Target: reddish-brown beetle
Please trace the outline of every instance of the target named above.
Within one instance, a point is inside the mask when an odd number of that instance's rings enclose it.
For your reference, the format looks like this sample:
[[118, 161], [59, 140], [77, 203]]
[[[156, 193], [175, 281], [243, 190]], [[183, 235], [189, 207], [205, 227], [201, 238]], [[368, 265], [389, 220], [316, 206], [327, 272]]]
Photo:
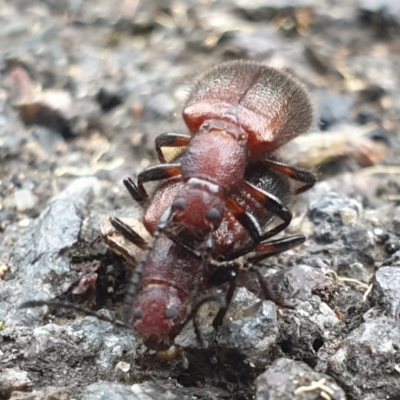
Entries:
[[[187, 322], [193, 319], [196, 331], [201, 336], [197, 328], [195, 317], [198, 308], [203, 301], [218, 300], [214, 298], [198, 300], [200, 293], [208, 287], [230, 281], [231, 285], [224, 301], [220, 301], [222, 307], [215, 320], [214, 326], [220, 324], [232, 297], [235, 284], [235, 274], [239, 273], [238, 264], [233, 260], [248, 253], [253, 248], [251, 239], [248, 232], [228, 210], [218, 230], [213, 232], [213, 248], [196, 249], [176, 243], [162, 233], [156, 238], [150, 252], [146, 241], [131, 227], [116, 217], [110, 219], [112, 226], [132, 243], [149, 252], [145, 263], [140, 263], [135, 269], [127, 289], [124, 307], [124, 320], [139, 333], [148, 347], [159, 350], [163, 350], [172, 344], [176, 336]], [[261, 172], [260, 163], [254, 163], [249, 166], [245, 176], [255, 186], [263, 190], [268, 190], [286, 202], [290, 196], [290, 190], [288, 178], [274, 171], [265, 170]], [[144, 218], [145, 223], [153, 229], [152, 234], [157, 231], [157, 222], [166, 206], [165, 202], [174, 197], [183, 183], [175, 178], [171, 178], [158, 187], [153, 198], [148, 203]], [[248, 259], [249, 263], [279, 253], [304, 242], [304, 236], [293, 236], [264, 242], [252, 250], [256, 253]], [[244, 190], [234, 194], [234, 199], [248, 212], [255, 216], [264, 228], [273, 221], [274, 216], [251, 197], [246, 196]], [[254, 267], [265, 298], [276, 301], [276, 294], [269, 288], [267, 283]], [[209, 251], [215, 259], [223, 261], [222, 265], [216, 266], [209, 258]], [[219, 274], [218, 284], [213, 278]]]
[[[308, 172], [278, 162], [273, 155], [274, 150], [308, 130], [312, 121], [312, 107], [306, 91], [300, 83], [289, 73], [249, 61], [237, 61], [220, 64], [201, 77], [190, 95], [182, 114], [192, 136], [167, 133], [156, 138], [156, 151], [161, 162], [166, 162], [162, 147], [187, 147], [186, 151], [172, 163], [147, 168], [139, 174], [137, 186], [130, 178], [123, 182], [134, 199], [146, 208], [144, 223], [152, 238], [149, 243], [128, 226], [115, 217], [110, 220], [114, 228], [144, 251], [128, 286], [124, 309], [126, 324], [116, 324], [130, 327], [139, 332], [147, 346], [158, 350], [168, 348], [184, 325], [194, 317], [203, 300], [197, 301], [202, 288], [202, 281], [213, 284], [210, 256], [226, 261], [227, 277], [231, 271], [229, 261], [253, 251], [257, 253], [254, 259], [260, 259], [285, 250], [305, 241], [303, 236], [295, 236], [271, 241], [267, 241], [290, 224], [292, 214], [286, 206], [289, 193], [288, 177], [303, 183], [294, 193], [304, 192], [315, 183], [315, 178]], [[151, 200], [144, 188], [144, 182], [169, 179], [160, 185]], [[234, 281], [227, 295], [227, 301], [215, 319], [220, 322], [233, 293]], [[284, 221], [263, 233], [264, 229], [276, 215]], [[264, 280], [260, 279], [266, 297], [274, 298]], [[216, 300], [208, 297], [205, 301]]]
[[[304, 241], [304, 237], [298, 236], [261, 244], [284, 229], [290, 223], [291, 213], [286, 206], [289, 192], [287, 176], [304, 183], [295, 193], [300, 193], [315, 184], [315, 177], [308, 172], [285, 165], [273, 159], [273, 151], [310, 128], [312, 120], [312, 108], [306, 89], [290, 74], [261, 64], [248, 61], [236, 61], [218, 65], [209, 72], [201, 76], [190, 95], [182, 115], [193, 136], [167, 133], [156, 138], [156, 149], [160, 161], [165, 162], [162, 147], [187, 147], [185, 152], [170, 164], [163, 164], [148, 168], [139, 174], [137, 186], [131, 179], [124, 180], [124, 184], [136, 202], [145, 207], [144, 224], [154, 238], [145, 246], [135, 232], [116, 218], [111, 219], [112, 225], [127, 238], [146, 250], [132, 277], [125, 302], [125, 314], [136, 308], [133, 304], [141, 303], [140, 298], [149, 262], [159, 252], [157, 248], [162, 232], [183, 249], [193, 254], [193, 276], [197, 276], [199, 263], [194, 261], [204, 258], [204, 254], [228, 261], [253, 251], [270, 254], [280, 252]], [[168, 180], [160, 184], [151, 200], [142, 185], [150, 180]], [[262, 228], [269, 224], [275, 215], [284, 221], [263, 233]], [[174, 284], [174, 275], [170, 273], [170, 284]], [[171, 266], [165, 265], [160, 269], [168, 270]]]
[[[137, 186], [132, 180], [126, 180], [125, 184], [135, 200], [141, 204], [146, 203], [149, 198], [143, 186], [146, 182], [176, 177], [183, 183], [171, 201], [162, 202], [166, 206], [159, 220], [152, 220], [158, 227], [146, 225], [156, 240], [160, 232], [164, 231], [171, 239], [183, 246], [194, 246], [207, 242], [212, 249], [212, 233], [218, 229], [228, 210], [249, 233], [255, 248], [261, 242], [277, 234], [289, 225], [292, 214], [279, 197], [250, 183], [244, 175], [249, 163], [259, 162], [260, 168], [278, 172], [304, 184], [295, 193], [301, 193], [315, 184], [315, 178], [311, 173], [280, 163], [274, 159], [273, 151], [310, 128], [313, 117], [312, 106], [305, 88], [289, 73], [255, 62], [242, 60], [220, 64], [201, 76], [191, 93], [183, 111], [183, 116], [192, 136], [170, 133], [160, 135], [156, 140], [156, 149], [160, 161], [165, 162], [162, 147], [188, 147], [178, 162], [150, 167], [139, 173]], [[273, 229], [263, 233], [257, 219], [234, 199], [234, 193], [244, 192], [283, 221]], [[153, 246], [151, 242], [140, 264], [144, 264]]]

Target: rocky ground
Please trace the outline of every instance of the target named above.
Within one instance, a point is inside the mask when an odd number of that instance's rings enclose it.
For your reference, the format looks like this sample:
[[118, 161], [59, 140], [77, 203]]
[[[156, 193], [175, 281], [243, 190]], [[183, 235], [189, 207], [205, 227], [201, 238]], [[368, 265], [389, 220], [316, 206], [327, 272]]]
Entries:
[[[400, 207], [400, 139], [400, 6], [391, 0], [204, 1], [77, 0], [0, 0], [0, 399], [265, 399], [398, 400], [400, 396]], [[199, 348], [190, 325], [177, 339], [190, 364], [187, 369], [179, 357], [165, 363], [146, 351], [133, 331], [120, 329], [97, 319], [58, 309], [17, 309], [24, 300], [56, 298], [79, 302], [113, 316], [120, 309], [127, 272], [122, 260], [102, 245], [89, 246], [100, 232], [100, 220], [103, 215], [141, 218], [121, 182], [156, 161], [153, 142], [159, 132], [186, 132], [180, 113], [194, 76], [219, 62], [238, 58], [255, 59], [290, 69], [306, 84], [316, 105], [315, 131], [282, 149], [282, 158], [315, 171], [320, 181], [313, 189], [292, 201], [294, 220], [286, 233], [307, 235], [308, 240], [300, 247], [269, 259], [261, 269], [285, 297], [298, 299], [297, 309], [279, 309], [275, 304], [262, 300], [245, 286], [237, 289], [226, 319], [206, 349]], [[214, 336], [205, 311], [202, 328], [209, 339]]]

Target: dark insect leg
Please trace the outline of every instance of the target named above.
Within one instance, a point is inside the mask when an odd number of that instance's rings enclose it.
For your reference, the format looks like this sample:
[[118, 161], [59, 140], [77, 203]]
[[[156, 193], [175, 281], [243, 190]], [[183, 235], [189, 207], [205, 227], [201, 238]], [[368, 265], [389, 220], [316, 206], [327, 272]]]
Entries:
[[92, 248], [96, 245], [103, 241], [104, 237], [108, 235], [99, 235], [94, 238], [96, 239], [94, 239], [89, 243], [89, 247]]
[[[139, 263], [134, 269], [127, 285], [124, 302], [122, 309], [122, 319], [126, 322], [130, 322], [131, 316], [132, 305], [135, 299], [140, 286], [141, 285], [144, 268], [144, 263]], [[117, 218], [111, 216], [110, 222], [115, 229], [128, 240], [146, 252], [146, 249], [148, 249], [148, 245], [146, 241], [129, 226]]]
[[264, 260], [266, 258], [279, 254], [292, 248], [305, 242], [305, 238], [303, 235], [298, 235], [294, 236], [291, 236], [259, 244], [253, 251], [258, 254], [248, 257], [246, 261], [254, 263]]
[[128, 240], [140, 248], [140, 249], [145, 250], [147, 246], [147, 242], [128, 225], [123, 222], [119, 219], [115, 217], [110, 217], [110, 222], [113, 227], [122, 235]]
[[198, 319], [196, 318], [200, 308], [206, 303], [210, 302], [214, 302], [218, 303], [221, 307], [225, 307], [225, 300], [220, 296], [207, 296], [202, 299], [196, 303], [186, 318], [181, 324], [181, 331], [185, 327], [187, 323], [193, 320], [194, 329], [198, 342], [201, 347], [205, 347], [205, 342], [204, 337], [201, 331]]
[[131, 196], [139, 205], [143, 207], [148, 199], [149, 197], [143, 186], [139, 187], [135, 183], [132, 178], [127, 178], [123, 180], [123, 183]]
[[206, 288], [213, 287], [211, 286], [217, 287], [229, 282], [229, 287], [225, 296], [224, 304], [221, 304], [220, 308], [214, 319], [212, 324], [215, 330], [220, 326], [231, 302], [236, 286], [236, 278], [243, 266], [242, 262], [235, 260], [231, 261], [217, 262], [210, 260], [205, 271], [203, 281]]
[[[252, 262], [256, 262], [264, 260], [266, 258], [276, 255], [300, 244], [304, 243], [305, 239], [304, 235], [296, 235], [282, 238], [261, 243], [255, 248], [243, 247], [232, 253], [227, 258], [227, 260], [233, 260], [236, 258], [242, 257], [250, 252], [260, 253], [252, 256], [247, 257], [246, 260]], [[233, 261], [227, 261], [228, 263]]]
[[263, 296], [265, 300], [269, 300], [273, 302], [277, 305], [281, 307], [292, 309], [296, 308], [295, 307], [295, 304], [282, 302], [278, 295], [274, 289], [269, 283], [268, 281], [268, 277], [266, 278], [261, 274], [258, 268], [254, 268], [249, 270], [255, 272], [256, 275], [260, 285]]
[[276, 215], [283, 220], [283, 222], [263, 234], [261, 232], [261, 228], [256, 219], [253, 215], [249, 213], [233, 199], [228, 199], [226, 204], [228, 208], [238, 220], [248, 231], [254, 242], [229, 254], [229, 259], [233, 259], [248, 253], [258, 246], [260, 242], [264, 241], [284, 230], [290, 223], [292, 216], [291, 212], [287, 209], [277, 197], [260, 189], [246, 181], [245, 180], [244, 187], [247, 192], [265, 207], [270, 212]]
[[203, 258], [203, 262], [207, 263], [210, 259], [211, 251], [213, 247], [213, 241], [212, 230], [207, 239], [203, 242], [204, 244], [203, 249], [197, 250], [185, 243], [184, 239], [182, 239], [178, 236], [172, 232], [168, 230], [164, 230], [164, 234], [177, 245], [183, 248], [197, 258]]
[[155, 145], [157, 153], [158, 158], [161, 162], [165, 164], [166, 160], [162, 151], [162, 147], [183, 147], [188, 146], [190, 140], [190, 136], [174, 133], [164, 133], [155, 138]]
[[292, 218], [292, 214], [288, 208], [281, 202], [279, 198], [270, 193], [266, 192], [246, 181], [245, 180], [244, 185], [245, 190], [263, 206], [265, 207], [265, 209], [282, 219], [284, 223], [282, 223], [268, 231], [263, 234], [260, 241], [263, 241], [269, 238], [274, 236], [279, 233], [287, 227], [290, 223]]
[[166, 179], [177, 176], [181, 174], [181, 168], [180, 164], [161, 164], [152, 166], [145, 169], [138, 174], [138, 182], [136, 185], [131, 178], [127, 178], [123, 180], [125, 186], [132, 197], [139, 205], [143, 206], [149, 197], [143, 185], [148, 182], [152, 181], [156, 181]]
[[[297, 235], [263, 243], [260, 244], [254, 251], [260, 254], [252, 256], [247, 259], [249, 263], [257, 263], [267, 258], [285, 251], [305, 242], [305, 237], [301, 235]], [[289, 308], [294, 308], [294, 304], [283, 303], [277, 296], [273, 287], [268, 283], [268, 279], [262, 276], [257, 266], [253, 266], [248, 270], [255, 272], [265, 299], [273, 301], [276, 304], [282, 307]]]
[[25, 302], [18, 307], [21, 308], [32, 308], [45, 306], [72, 309], [85, 314], [89, 316], [93, 316], [102, 321], [108, 322], [117, 327], [122, 328], [132, 329], [131, 327], [123, 322], [106, 316], [98, 312], [85, 308], [73, 303], [55, 300], [34, 300]]
[[170, 164], [168, 165], [162, 164], [154, 166], [145, 169], [139, 173], [138, 178], [138, 185], [130, 178], [123, 179], [123, 183], [133, 199], [140, 205], [143, 206], [149, 197], [143, 185], [147, 182], [165, 179], [175, 176], [179, 175], [181, 172], [179, 164]]
[[305, 184], [298, 189], [294, 193], [299, 194], [309, 189], [315, 185], [316, 179], [314, 175], [308, 171], [282, 163], [270, 160], [266, 160], [262, 163], [268, 167], [280, 173], [289, 177], [294, 180]]
[[225, 261], [219, 262], [210, 261], [208, 266], [214, 269], [210, 272], [207, 273], [212, 281], [218, 280], [219, 284], [212, 284], [213, 286], [217, 286], [231, 280], [229, 276], [234, 274], [244, 268], [244, 263], [235, 259], [244, 256], [250, 252], [254, 252], [254, 255], [246, 257], [245, 263], [249, 262], [254, 263], [262, 261], [267, 258], [282, 253], [305, 242], [305, 237], [302, 235], [295, 235], [265, 242], [258, 245], [254, 250], [248, 251], [244, 248], [240, 249], [240, 252], [230, 254]]
[[[304, 242], [306, 237], [299, 235], [280, 239], [261, 244], [253, 251], [263, 253], [253, 257], [249, 257], [246, 261], [251, 262], [260, 261], [264, 259], [283, 252]], [[233, 295], [236, 288], [236, 277], [231, 270], [230, 274], [231, 278], [230, 283], [226, 296], [226, 303], [224, 307], [221, 307], [213, 321], [213, 326], [216, 330], [220, 326], [232, 300]], [[285, 304], [281, 304], [277, 299], [273, 291], [269, 286], [265, 279], [256, 267], [253, 267], [249, 270], [255, 272], [258, 279], [265, 298], [285, 307], [292, 307]], [[229, 267], [231, 264], [234, 269], [234, 263], [230, 262], [224, 263]], [[241, 271], [236, 268], [236, 275]], [[228, 275], [226, 280], [228, 281], [229, 275]]]
[[146, 183], [152, 181], [156, 181], [171, 178], [177, 176], [181, 174], [181, 164], [160, 164], [154, 166], [148, 167], [138, 174], [138, 187], [141, 188]]
[[180, 237], [175, 235], [167, 230], [163, 230], [165, 231], [163, 233], [171, 240], [176, 244], [184, 249], [189, 252], [197, 258], [201, 258], [202, 257], [202, 253], [201, 252], [194, 249], [185, 243]]
[[[254, 271], [258, 279], [265, 298], [274, 302], [279, 305], [289, 308], [294, 306], [280, 303], [276, 296], [256, 266], [241, 271], [241, 265], [236, 261], [227, 261], [217, 265], [211, 264], [213, 271], [208, 273], [211, 275], [207, 279], [209, 283], [218, 286], [229, 281], [230, 283], [225, 300], [225, 305], [221, 307], [213, 321], [212, 326], [216, 329], [220, 326], [232, 300], [234, 292], [236, 288], [236, 275], [245, 271]], [[257, 262], [285, 251], [300, 244], [304, 243], [305, 237], [301, 235], [284, 238], [259, 244], [254, 251], [260, 254], [247, 258], [246, 262]]]
[[237, 286], [236, 283], [236, 277], [231, 277], [233, 278], [230, 283], [225, 299], [225, 305], [221, 306], [212, 323], [213, 326], [216, 331], [219, 327], [220, 327], [232, 300], [234, 292]]
[[229, 210], [242, 225], [243, 227], [247, 229], [254, 242], [254, 248], [261, 241], [262, 233], [261, 228], [258, 222], [254, 216], [246, 211], [246, 210], [233, 199], [229, 198], [226, 203], [226, 205]]

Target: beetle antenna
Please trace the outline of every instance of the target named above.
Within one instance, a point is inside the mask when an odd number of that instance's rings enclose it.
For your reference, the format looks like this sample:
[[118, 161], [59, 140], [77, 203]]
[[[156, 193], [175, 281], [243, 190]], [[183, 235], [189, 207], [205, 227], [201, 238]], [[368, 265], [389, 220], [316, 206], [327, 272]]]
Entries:
[[81, 306], [76, 304], [64, 301], [54, 300], [33, 300], [22, 303], [18, 308], [33, 308], [45, 306], [72, 309], [76, 311], [81, 312], [88, 316], [92, 316], [102, 321], [108, 322], [115, 326], [119, 328], [124, 328], [132, 330], [131, 326], [127, 325], [122, 321], [109, 317], [98, 312]]

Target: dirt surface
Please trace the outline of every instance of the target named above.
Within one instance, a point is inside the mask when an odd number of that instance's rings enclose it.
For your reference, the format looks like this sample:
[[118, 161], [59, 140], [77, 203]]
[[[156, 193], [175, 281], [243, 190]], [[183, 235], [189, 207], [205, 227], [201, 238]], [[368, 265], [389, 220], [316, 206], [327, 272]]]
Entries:
[[[208, 1], [74, 0], [56, 1], [0, 0], [0, 399], [301, 399], [398, 400], [400, 396], [400, 238], [400, 6], [391, 0], [327, 1], [300, 0], [274, 1]], [[293, 221], [285, 233], [307, 235], [306, 244], [267, 260], [261, 268], [283, 297], [297, 300], [297, 308], [280, 310], [273, 302], [262, 300], [249, 284], [238, 288], [227, 316], [217, 333], [212, 330], [208, 316], [212, 308], [203, 311], [202, 326], [208, 345], [200, 349], [190, 324], [177, 339], [190, 364], [187, 368], [179, 357], [166, 362], [147, 352], [134, 332], [70, 311], [49, 308], [17, 309], [22, 302], [34, 299], [61, 299], [83, 304], [111, 316], [119, 313], [128, 272], [122, 259], [102, 244], [89, 245], [100, 233], [101, 216], [119, 216], [140, 219], [140, 211], [121, 184], [123, 179], [156, 162], [154, 138], [162, 132], [187, 132], [181, 116], [182, 107], [197, 74], [220, 62], [237, 58], [252, 59], [291, 70], [309, 88], [316, 110], [314, 131], [279, 150], [283, 159], [314, 171], [320, 180], [313, 189], [292, 200]]]

